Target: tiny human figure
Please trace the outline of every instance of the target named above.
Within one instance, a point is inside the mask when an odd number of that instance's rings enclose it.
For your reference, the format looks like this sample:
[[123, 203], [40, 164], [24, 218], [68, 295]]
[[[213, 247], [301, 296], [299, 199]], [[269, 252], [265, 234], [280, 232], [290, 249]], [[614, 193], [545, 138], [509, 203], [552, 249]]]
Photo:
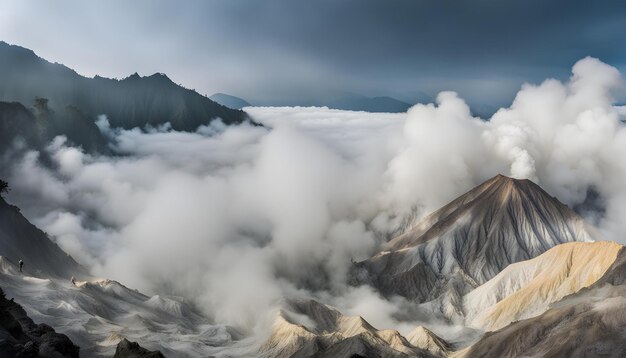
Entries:
[[75, 279], [72, 275], [71, 280], [72, 285], [76, 286], [74, 285], [76, 285], [75, 280]]
[[23, 272], [23, 267], [24, 263], [23, 260], [19, 260], [19, 268], [20, 272]]

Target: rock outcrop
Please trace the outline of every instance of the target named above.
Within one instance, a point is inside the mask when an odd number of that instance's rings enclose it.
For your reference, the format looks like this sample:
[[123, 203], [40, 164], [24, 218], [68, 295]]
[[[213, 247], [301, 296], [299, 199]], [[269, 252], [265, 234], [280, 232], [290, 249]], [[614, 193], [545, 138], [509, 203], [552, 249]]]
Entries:
[[131, 342], [126, 339], [122, 339], [118, 344], [113, 358], [164, 358], [164, 355], [159, 351], [150, 351], [142, 347], [136, 342]]
[[11, 299], [6, 298], [4, 292], [0, 288], [0, 357], [43, 357], [60, 358], [62, 357], [79, 358], [79, 348], [65, 335], [57, 333], [50, 326], [43, 324], [35, 324], [27, 315], [22, 307]]

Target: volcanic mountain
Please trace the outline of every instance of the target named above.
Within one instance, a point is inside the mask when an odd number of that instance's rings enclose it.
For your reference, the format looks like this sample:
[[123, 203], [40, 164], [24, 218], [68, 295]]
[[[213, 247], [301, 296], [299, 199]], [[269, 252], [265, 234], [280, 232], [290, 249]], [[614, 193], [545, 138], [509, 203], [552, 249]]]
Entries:
[[352, 278], [355, 283], [367, 283], [377, 288], [383, 295], [399, 295], [418, 302], [427, 302], [437, 299], [435, 306], [448, 318], [463, 316], [461, 298], [468, 292], [491, 279], [512, 263], [531, 259], [562, 243], [591, 241], [590, 229], [577, 214], [529, 180], [519, 180], [499, 175], [473, 189], [430, 215], [404, 233], [389, 241], [383, 251], [369, 259], [356, 264], [352, 272]]

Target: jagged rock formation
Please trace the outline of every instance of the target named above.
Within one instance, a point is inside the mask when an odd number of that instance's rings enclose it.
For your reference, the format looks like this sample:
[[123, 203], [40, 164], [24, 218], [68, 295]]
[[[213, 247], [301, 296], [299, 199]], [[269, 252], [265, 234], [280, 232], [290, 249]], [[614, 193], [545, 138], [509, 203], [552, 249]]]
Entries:
[[454, 356], [463, 357], [494, 356], [503, 357], [535, 356], [550, 357], [626, 357], [626, 250], [622, 247], [616, 259], [603, 276], [592, 285], [554, 304], [545, 313], [532, 318], [516, 322], [494, 332], [489, 332], [472, 346]]
[[[33, 51], [21, 47], [0, 42], [0, 101], [19, 101], [27, 106], [32, 104], [36, 97], [48, 98], [51, 109], [60, 115], [70, 106], [80, 112], [82, 117], [88, 118], [92, 127], [97, 115], [106, 114], [112, 126], [126, 128], [141, 127], [148, 125], [156, 126], [169, 122], [175, 130], [196, 130], [198, 126], [205, 124], [216, 118], [221, 118], [225, 124], [240, 123], [248, 118], [245, 112], [225, 107], [192, 90], [184, 88], [170, 80], [166, 75], [160, 73], [144, 77], [134, 74], [122, 80], [110, 79], [101, 77], [87, 78], [60, 64], [53, 64], [37, 56]], [[69, 114], [62, 119], [69, 121]], [[76, 125], [81, 121], [74, 121]]]
[[46, 357], [57, 358], [64, 357], [79, 358], [79, 348], [65, 335], [56, 333], [53, 328], [44, 324], [35, 324], [27, 315], [23, 308], [12, 299], [8, 300], [5, 295], [2, 289], [0, 289], [0, 357], [4, 358], [23, 357]]
[[[336, 310], [313, 300], [291, 301], [288, 305], [288, 310], [283, 310], [275, 322], [272, 334], [259, 351], [259, 356], [264, 357], [404, 357], [435, 357], [440, 355], [412, 344], [397, 331], [393, 330], [377, 330], [361, 317], [357, 316], [345, 316]], [[298, 322], [303, 316], [308, 320], [307, 325]], [[447, 343], [437, 337], [435, 340], [447, 347]], [[416, 343], [422, 344], [424, 341], [421, 337], [416, 339]]]
[[157, 351], [150, 351], [142, 347], [136, 342], [131, 342], [126, 339], [122, 339], [118, 344], [113, 358], [164, 358], [164, 356], [161, 352]]
[[510, 264], [533, 258], [561, 243], [592, 240], [589, 230], [582, 218], [529, 180], [518, 180], [499, 175], [473, 189], [427, 217], [407, 232], [391, 240], [382, 252], [367, 260], [356, 264], [352, 272], [353, 282], [370, 284], [386, 295], [397, 294], [419, 302], [437, 301], [436, 305], [447, 318], [462, 318], [462, 296], [495, 276]]
[[49, 276], [62, 277], [68, 279], [72, 276], [80, 276], [85, 273], [84, 269], [59, 247], [42, 231], [33, 225], [22, 215], [17, 207], [9, 204], [0, 196], [0, 255], [5, 263], [17, 264], [20, 259], [25, 262], [24, 269], [29, 275], [45, 277]]
[[591, 243], [569, 243], [556, 246], [545, 253], [533, 259], [513, 264], [509, 266], [494, 278], [465, 296], [463, 301], [468, 325], [487, 330], [497, 330], [513, 322], [538, 315], [547, 310], [550, 304], [593, 284], [603, 276], [615, 261], [623, 246], [613, 242], [595, 242]]

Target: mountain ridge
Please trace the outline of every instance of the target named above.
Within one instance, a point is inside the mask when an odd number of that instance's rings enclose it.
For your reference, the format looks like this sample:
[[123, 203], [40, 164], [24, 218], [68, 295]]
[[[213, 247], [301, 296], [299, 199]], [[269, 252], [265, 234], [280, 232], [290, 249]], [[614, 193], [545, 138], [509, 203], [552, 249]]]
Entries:
[[175, 84], [165, 74], [157, 73], [150, 76], [141, 77], [136, 73], [120, 80], [96, 76], [92, 78], [85, 77], [62, 64], [51, 63], [37, 56], [34, 51], [15, 45], [0, 42], [0, 78], [4, 78], [0, 85], [0, 101], [13, 101], [30, 104], [38, 97], [49, 99], [51, 108], [58, 112], [67, 106], [76, 106], [94, 121], [98, 115], [106, 114], [112, 126], [129, 129], [149, 125], [156, 126], [169, 122], [175, 130], [193, 131], [219, 117], [225, 124], [240, 123], [250, 119], [245, 112], [225, 107], [194, 91]]

